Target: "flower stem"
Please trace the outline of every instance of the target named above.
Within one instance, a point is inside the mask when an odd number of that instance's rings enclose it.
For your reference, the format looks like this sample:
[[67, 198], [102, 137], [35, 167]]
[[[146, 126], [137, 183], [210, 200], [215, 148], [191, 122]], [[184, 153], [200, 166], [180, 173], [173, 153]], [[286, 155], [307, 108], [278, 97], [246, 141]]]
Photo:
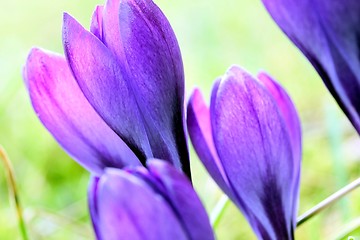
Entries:
[[297, 218], [297, 226], [299, 226], [308, 220], [312, 217], [326, 208], [353, 190], [360, 186], [360, 178], [359, 178], [344, 187], [327, 198]]
[[8, 175], [8, 186], [14, 201], [17, 213], [18, 223], [23, 240], [28, 240], [28, 237], [25, 222], [23, 216], [22, 209], [19, 198], [17, 190], [14, 172], [12, 165], [3, 147], [0, 144], [0, 159], [2, 160]]
[[216, 229], [217, 226], [220, 221], [221, 218], [226, 208], [229, 204], [230, 202], [229, 198], [225, 195], [223, 195], [217, 203], [213, 210], [212, 210], [210, 218], [211, 219], [211, 223], [214, 229]]

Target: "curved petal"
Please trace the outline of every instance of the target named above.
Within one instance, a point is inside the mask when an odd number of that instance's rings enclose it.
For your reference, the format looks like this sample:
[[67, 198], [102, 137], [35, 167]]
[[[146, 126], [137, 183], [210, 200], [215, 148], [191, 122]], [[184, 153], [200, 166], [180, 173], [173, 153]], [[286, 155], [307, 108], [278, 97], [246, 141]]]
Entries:
[[205, 239], [209, 240], [214, 239], [214, 234], [206, 211], [188, 179], [169, 164], [161, 160], [154, 159], [147, 162], [147, 166], [149, 170], [149, 174], [153, 176], [163, 188], [158, 188], [158, 191], [161, 191], [161, 195], [165, 197], [177, 215], [179, 220], [186, 230], [189, 239]]
[[181, 168], [190, 176], [190, 169], [186, 139], [184, 134], [183, 115], [183, 108], [184, 82], [182, 61], [177, 41], [169, 23], [159, 8], [152, 1], [110, 0], [105, 5], [103, 26], [104, 30], [104, 44], [117, 56], [119, 61], [123, 61], [127, 68], [130, 78], [128, 82], [136, 92], [137, 101], [142, 113], [146, 116], [147, 131], [152, 149], [155, 157], [170, 160], [176, 167]]
[[291, 0], [262, 0], [270, 14], [277, 23], [288, 36], [307, 57], [316, 69], [330, 91], [350, 120], [359, 133], [360, 131], [360, 94], [360, 62], [359, 55], [360, 47], [359, 42], [360, 30], [358, 26], [360, 25], [360, 2], [356, 0], [335, 0], [331, 1], [323, 0], [303, 0], [299, 1]]
[[105, 121], [123, 140], [135, 153], [144, 164], [147, 157], [152, 157], [152, 153], [147, 136], [142, 116], [140, 112], [133, 93], [128, 87], [123, 76], [124, 72], [121, 66], [113, 55], [100, 40], [86, 30], [74, 19], [69, 15], [64, 13], [63, 42], [66, 57], [75, 78], [85, 96], [94, 108]]
[[293, 171], [294, 165], [291, 147], [286, 125], [280, 114], [276, 103], [266, 89], [242, 69], [235, 67], [230, 68], [221, 82], [215, 98], [211, 104], [210, 110], [214, 141], [221, 161], [230, 183], [241, 203], [257, 220], [257, 224], [251, 223], [256, 233], [261, 237], [275, 239], [289, 239], [293, 238], [292, 226], [293, 196], [288, 193], [293, 191]]
[[94, 34], [99, 40], [102, 40], [103, 32], [103, 28], [102, 24], [103, 20], [102, 21], [103, 16], [102, 15], [104, 10], [104, 6], [100, 5], [97, 5], [95, 9], [92, 16], [90, 28], [90, 32]]
[[122, 0], [107, 0], [103, 12], [103, 20], [102, 24], [103, 30], [103, 37], [102, 41], [107, 47], [121, 62], [125, 61], [123, 42], [122, 41], [121, 36], [120, 21], [119, 23], [120, 18], [119, 14], [120, 4]]
[[131, 88], [137, 93], [135, 96], [137, 100], [140, 111], [144, 114], [147, 127], [147, 131], [154, 157], [167, 160], [171, 162], [190, 176], [190, 169], [187, 145], [185, 137], [184, 116], [184, 71], [179, 47], [174, 33], [168, 21], [162, 12], [152, 1], [134, 0], [125, 0], [120, 2], [119, 13], [119, 22], [121, 41], [123, 45], [126, 68], [130, 78], [128, 82]]
[[295, 162], [301, 161], [301, 151], [302, 147], [301, 140], [301, 129], [300, 120], [295, 107], [291, 99], [287, 93], [282, 87], [281, 85], [277, 83], [274, 79], [265, 72], [258, 73], [258, 78], [264, 85], [270, 93], [274, 98], [277, 104], [281, 114], [287, 126], [293, 151], [293, 154], [295, 158]]
[[360, 35], [360, 31], [359, 27], [360, 23], [360, 2], [356, 0], [334, 0], [330, 2], [325, 0], [319, 0], [315, 2], [316, 6], [319, 11], [320, 17], [323, 24], [324, 31], [328, 34], [329, 38], [333, 41], [334, 45], [339, 51], [343, 58], [349, 66], [349, 70], [353, 71], [359, 81], [360, 71], [360, 61], [359, 57], [360, 45], [359, 41]]
[[[189, 100], [187, 110], [187, 124], [189, 135], [195, 150], [203, 164], [211, 176], [219, 186], [230, 198], [233, 192], [229, 188], [228, 181], [220, 161], [214, 145], [211, 126], [210, 117], [210, 112], [199, 89], [195, 89]], [[219, 84], [219, 79], [215, 84], [215, 86]]]
[[41, 121], [65, 150], [76, 160], [87, 169], [95, 174], [101, 174], [104, 167], [122, 167], [126, 165], [140, 165], [139, 161], [129, 148], [125, 144], [110, 128], [95, 111], [85, 98], [72, 75], [64, 57], [35, 48], [30, 51], [24, 70], [24, 78], [28, 87], [31, 101], [36, 113]]
[[98, 205], [96, 197], [97, 195], [98, 184], [100, 179], [99, 177], [91, 176], [88, 189], [88, 204], [90, 216], [95, 235], [97, 240], [101, 240], [100, 231], [99, 233], [98, 225], [99, 227], [98, 218], [98, 212], [97, 205]]
[[179, 239], [187, 239], [182, 227], [166, 201], [160, 196], [152, 191], [144, 182], [132, 175], [124, 171], [116, 169], [108, 169], [105, 175], [102, 176], [98, 184], [96, 199], [98, 213], [97, 228], [102, 239], [109, 239], [113, 240], [122, 239], [156, 240]]
[[292, 150], [294, 159], [294, 184], [295, 182], [294, 189], [295, 193], [293, 195], [294, 204], [293, 216], [294, 220], [293, 219], [294, 229], [296, 225], [297, 212], [299, 197], [301, 162], [302, 148], [302, 144], [301, 129], [300, 120], [295, 107], [291, 99], [281, 85], [276, 82], [273, 78], [264, 72], [258, 73], [258, 78], [264, 85], [270, 93], [274, 98], [277, 104], [281, 114], [287, 126], [288, 132], [290, 136], [290, 141], [292, 146]]

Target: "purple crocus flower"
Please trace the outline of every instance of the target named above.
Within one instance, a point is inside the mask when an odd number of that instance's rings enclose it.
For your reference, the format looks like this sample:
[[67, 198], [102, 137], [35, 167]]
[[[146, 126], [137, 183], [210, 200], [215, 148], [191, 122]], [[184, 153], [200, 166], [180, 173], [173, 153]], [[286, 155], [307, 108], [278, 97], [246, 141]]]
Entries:
[[186, 177], [169, 164], [163, 161], [153, 159], [147, 162], [147, 169], [143, 167], [131, 168], [124, 170], [109, 168], [105, 169], [104, 173], [100, 178], [94, 177], [90, 185], [89, 192], [89, 201], [90, 211], [97, 239], [108, 240], [126, 239], [159, 240], [177, 239], [176, 240], [186, 239], [199, 240], [203, 239], [210, 240], [214, 239], [214, 235], [208, 217], [204, 208], [189, 181]]
[[285, 33], [305, 55], [315, 68], [332, 94], [348, 117], [358, 132], [360, 133], [360, 60], [359, 56], [360, 50], [360, 1], [356, 0], [262, 0], [268, 11], [276, 22]]
[[188, 106], [188, 116], [187, 121], [189, 134], [197, 154], [212, 177], [220, 187], [241, 210], [260, 239], [292, 239], [294, 229], [296, 225], [301, 157], [301, 132], [299, 119], [294, 106], [284, 89], [270, 77], [264, 73], [259, 74], [258, 81], [239, 67], [233, 65], [224, 76], [216, 81], [212, 90], [210, 110], [207, 106], [199, 90], [195, 90], [190, 99]]
[[82, 165], [93, 173], [99, 175], [105, 167], [121, 168], [125, 166], [145, 164], [147, 158], [159, 158], [167, 160], [190, 176], [190, 170], [187, 145], [184, 130], [184, 77], [182, 59], [177, 41], [169, 22], [158, 7], [150, 0], [108, 0], [104, 6], [98, 6], [93, 13], [90, 32], [86, 30], [73, 18], [65, 12], [63, 23], [63, 42], [65, 57], [36, 48], [31, 50], [24, 69], [24, 77], [34, 109], [41, 121], [65, 150]]

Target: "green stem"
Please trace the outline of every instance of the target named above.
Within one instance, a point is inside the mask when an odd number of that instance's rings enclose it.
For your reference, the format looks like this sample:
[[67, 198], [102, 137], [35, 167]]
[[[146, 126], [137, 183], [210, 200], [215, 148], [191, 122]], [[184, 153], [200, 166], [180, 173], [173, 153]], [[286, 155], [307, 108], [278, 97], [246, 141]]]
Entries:
[[302, 215], [298, 217], [297, 222], [297, 226], [299, 226], [308, 220], [312, 217], [326, 208], [347, 194], [355, 189], [360, 186], [360, 178], [359, 178], [347, 185], [327, 198], [306, 212]]
[[2, 160], [8, 175], [8, 186], [14, 201], [17, 213], [18, 222], [19, 226], [22, 236], [23, 240], [28, 240], [28, 237], [26, 227], [23, 216], [22, 209], [19, 198], [17, 190], [14, 172], [12, 165], [3, 147], [0, 144], [0, 159]]
[[217, 203], [213, 210], [212, 209], [211, 215], [210, 217], [213, 228], [216, 229], [217, 226], [220, 221], [220, 220], [223, 215], [226, 208], [229, 204], [230, 202], [229, 198], [225, 195], [223, 195]]

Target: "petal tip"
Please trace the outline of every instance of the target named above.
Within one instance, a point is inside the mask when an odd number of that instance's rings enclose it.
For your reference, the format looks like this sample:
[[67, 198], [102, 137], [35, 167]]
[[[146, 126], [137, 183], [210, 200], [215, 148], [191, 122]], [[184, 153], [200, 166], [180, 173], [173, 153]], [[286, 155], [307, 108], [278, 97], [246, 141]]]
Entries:
[[251, 74], [246, 70], [242, 67], [238, 65], [234, 64], [230, 66], [223, 77], [223, 80], [230, 79], [228, 78], [233, 78], [240, 82], [245, 82], [247, 79], [252, 78], [253, 78]]
[[30, 70], [33, 63], [37, 61], [37, 59], [38, 57], [39, 59], [43, 52], [40, 48], [34, 47], [33, 46], [30, 50], [26, 60], [26, 62], [22, 69], [22, 74], [24, 82], [25, 85], [28, 90], [29, 88], [29, 75], [28, 71]]
[[66, 41], [68, 37], [69, 33], [74, 32], [79, 32], [72, 29], [79, 27], [77, 26], [80, 25], [76, 20], [76, 19], [71, 16], [71, 15], [66, 12], [64, 12], [63, 15], [63, 27], [62, 31], [63, 35], [63, 42], [67, 42]]
[[70, 17], [71, 19], [72, 17], [69, 13], [65, 12], [63, 12], [63, 21], [67, 21]]
[[263, 77], [269, 77], [269, 75], [265, 70], [261, 69], [258, 71], [257, 78], [259, 79]]
[[236, 64], [233, 64], [226, 70], [225, 75], [241, 72], [248, 72], [245, 69], [240, 66]]
[[69, 24], [69, 20], [70, 22], [73, 18], [69, 13], [65, 12], [63, 14], [63, 27], [68, 25]]
[[32, 61], [37, 58], [39, 58], [42, 54], [43, 56], [44, 51], [43, 49], [36, 47], [32, 47], [30, 50], [28, 55], [26, 61], [25, 65], [27, 65]]
[[196, 87], [195, 87], [192, 92], [189, 99], [189, 104], [190, 104], [195, 100], [200, 97], [202, 97], [202, 93], [200, 89]]

